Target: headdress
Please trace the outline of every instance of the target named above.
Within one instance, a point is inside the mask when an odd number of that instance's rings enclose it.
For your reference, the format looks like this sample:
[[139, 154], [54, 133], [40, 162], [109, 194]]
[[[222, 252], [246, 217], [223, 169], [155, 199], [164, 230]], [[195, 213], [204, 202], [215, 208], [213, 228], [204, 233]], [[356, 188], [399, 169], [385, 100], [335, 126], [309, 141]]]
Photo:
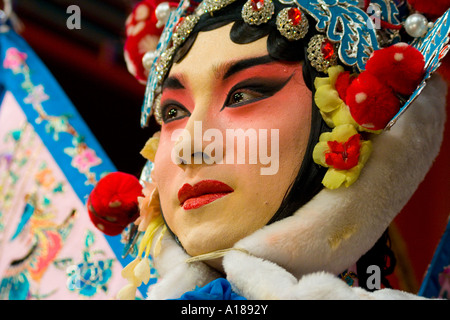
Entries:
[[[377, 134], [390, 129], [421, 92], [430, 76], [439, 67], [441, 59], [447, 54], [450, 27], [448, 11], [434, 22], [430, 21], [405, 1], [381, 0], [362, 1], [352, 0], [279, 0], [285, 7], [275, 15], [273, 0], [247, 0], [242, 8], [242, 20], [249, 25], [262, 25], [274, 18], [279, 33], [290, 41], [303, 39], [310, 28], [316, 28], [317, 34], [308, 40], [307, 58], [312, 66], [323, 75], [315, 80], [315, 101], [326, 123], [334, 132], [322, 135], [314, 153], [314, 161], [320, 165], [329, 168], [323, 182], [326, 187], [331, 189], [351, 185], [358, 177], [371, 152], [370, 139], [364, 140], [369, 134]], [[141, 125], [146, 126], [152, 113], [161, 124], [159, 105], [162, 83], [171, 67], [176, 51], [185, 41], [203, 14], [213, 15], [238, 0], [205, 0], [199, 3], [181, 0], [176, 8], [174, 3], [160, 2], [154, 12], [160, 27], [164, 21], [165, 26], [160, 35], [158, 45], [144, 54], [141, 68], [149, 74], [141, 118]], [[446, 6], [437, 4], [430, 7], [432, 17]], [[419, 1], [410, 1], [413, 6], [423, 7]], [[155, 24], [154, 17], [149, 14], [150, 19]]]

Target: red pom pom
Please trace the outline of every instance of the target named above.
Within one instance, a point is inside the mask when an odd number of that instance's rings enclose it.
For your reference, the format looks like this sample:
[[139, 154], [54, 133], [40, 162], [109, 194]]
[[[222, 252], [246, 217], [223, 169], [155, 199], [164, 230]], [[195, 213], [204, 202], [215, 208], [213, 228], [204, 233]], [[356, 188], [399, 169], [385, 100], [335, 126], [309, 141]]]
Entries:
[[427, 0], [408, 0], [408, 3], [416, 10], [421, 13], [426, 15], [430, 18], [434, 19], [439, 17], [443, 14], [444, 14], [446, 10], [450, 8], [450, 0], [435, 0], [431, 1]]
[[377, 80], [377, 78], [368, 72], [362, 72], [351, 84], [347, 91], [346, 103], [350, 110], [351, 115], [358, 124], [365, 128], [372, 130], [379, 130], [383, 129], [399, 110], [400, 106], [399, 100], [390, 88]]
[[399, 43], [389, 47], [375, 51], [366, 64], [366, 71], [374, 75], [380, 82], [384, 83], [390, 87], [396, 92], [403, 95], [411, 95], [423, 79], [425, 63], [423, 55], [415, 48], [405, 43]]
[[337, 91], [341, 100], [346, 101], [346, 93], [348, 88], [356, 77], [350, 74], [350, 72], [346, 71], [341, 73], [340, 73], [337, 78], [335, 84], [335, 88]]
[[[157, 6], [163, 2], [168, 2], [163, 0], [144, 0], [137, 4], [128, 18], [125, 25], [127, 38], [124, 45], [124, 55], [128, 70], [136, 79], [142, 83], [145, 83], [149, 72], [144, 68], [142, 62], [143, 57], [146, 52], [155, 50], [164, 26], [157, 26], [158, 20], [155, 13]], [[170, 7], [176, 7], [177, 3], [170, 2]]]
[[142, 196], [142, 187], [138, 180], [135, 176], [125, 173], [119, 172], [115, 172], [107, 175], [100, 180], [90, 194], [87, 205], [89, 215], [91, 220], [96, 227], [105, 234], [113, 236], [119, 234], [132, 222], [137, 219], [139, 215], [138, 201], [137, 197]]

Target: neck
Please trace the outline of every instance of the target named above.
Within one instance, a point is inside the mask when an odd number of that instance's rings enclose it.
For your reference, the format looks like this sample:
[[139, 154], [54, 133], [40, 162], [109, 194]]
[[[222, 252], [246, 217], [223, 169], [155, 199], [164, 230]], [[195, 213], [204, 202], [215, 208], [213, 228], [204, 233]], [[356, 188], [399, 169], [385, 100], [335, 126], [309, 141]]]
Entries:
[[187, 263], [189, 263], [201, 261], [205, 262], [206, 264], [222, 274], [222, 275], [226, 275], [225, 274], [222, 263], [223, 257], [226, 253], [230, 251], [235, 250], [241, 251], [246, 253], [249, 254], [248, 250], [236, 248], [229, 248], [227, 249], [217, 250], [210, 253], [202, 254], [203, 255], [194, 256], [186, 260]]

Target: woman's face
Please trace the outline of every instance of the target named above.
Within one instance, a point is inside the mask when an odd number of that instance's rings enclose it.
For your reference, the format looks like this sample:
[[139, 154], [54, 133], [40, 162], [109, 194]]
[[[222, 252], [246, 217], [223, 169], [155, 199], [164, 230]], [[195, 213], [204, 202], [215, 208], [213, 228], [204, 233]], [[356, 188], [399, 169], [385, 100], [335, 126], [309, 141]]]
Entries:
[[243, 45], [233, 43], [229, 37], [231, 24], [211, 31], [200, 32], [189, 52], [182, 61], [173, 65], [163, 88], [161, 107], [164, 122], [162, 126], [159, 146], [156, 154], [153, 178], [159, 191], [162, 211], [169, 228], [176, 234], [187, 253], [193, 256], [232, 247], [236, 242], [267, 224], [279, 207], [297, 174], [303, 159], [310, 131], [311, 103], [311, 93], [303, 82], [301, 63], [286, 63], [274, 61], [268, 57], [267, 38]]

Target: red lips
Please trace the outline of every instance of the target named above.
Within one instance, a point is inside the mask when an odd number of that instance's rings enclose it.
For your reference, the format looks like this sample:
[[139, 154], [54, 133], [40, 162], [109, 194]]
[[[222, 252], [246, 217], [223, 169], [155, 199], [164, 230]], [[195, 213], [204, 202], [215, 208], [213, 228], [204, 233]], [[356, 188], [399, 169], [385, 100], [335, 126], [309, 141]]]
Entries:
[[197, 183], [193, 186], [189, 184], [184, 184], [180, 189], [178, 193], [178, 198], [182, 207], [186, 210], [194, 209], [199, 208], [220, 198], [234, 191], [231, 187], [224, 183], [216, 180], [204, 180]]

